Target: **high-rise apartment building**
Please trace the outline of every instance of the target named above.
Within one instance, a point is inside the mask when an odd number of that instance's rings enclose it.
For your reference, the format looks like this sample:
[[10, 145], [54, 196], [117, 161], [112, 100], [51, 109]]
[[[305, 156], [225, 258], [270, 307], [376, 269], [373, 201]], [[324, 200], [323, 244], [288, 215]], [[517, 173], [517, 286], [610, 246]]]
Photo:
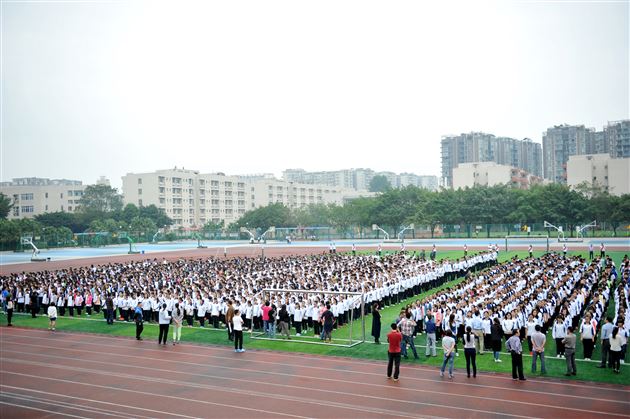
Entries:
[[497, 137], [491, 134], [479, 132], [473, 132], [452, 136], [442, 136], [441, 145], [442, 177], [446, 185], [452, 187], [453, 183], [453, 169], [462, 163], [494, 162], [500, 164], [522, 169], [535, 176], [542, 176], [542, 152], [541, 145], [529, 139], [519, 140], [507, 137]]
[[352, 190], [324, 185], [307, 184], [275, 179], [267, 175], [227, 176], [222, 173], [203, 174], [196, 170], [188, 170], [175, 168], [148, 173], [130, 173], [123, 177], [123, 196], [125, 204], [130, 203], [140, 206], [155, 205], [173, 220], [175, 226], [188, 228], [202, 226], [208, 222], [218, 223], [222, 221], [227, 225], [239, 219], [246, 211], [275, 203], [281, 203], [291, 208], [295, 208], [313, 204], [343, 203], [348, 199], [356, 198], [358, 194]]
[[567, 183], [567, 165], [570, 156], [607, 154], [614, 158], [625, 158], [630, 157], [630, 120], [623, 120], [608, 123], [601, 132], [593, 128], [587, 128], [583, 125], [559, 125], [548, 129], [543, 135], [544, 173], [544, 178], [560, 183]]
[[613, 158], [626, 158], [630, 157], [630, 120], [621, 120], [623, 121], [608, 122], [607, 126], [604, 129], [604, 135], [605, 141], [608, 147], [608, 150], [602, 152], [608, 152]]
[[9, 182], [4, 182], [0, 183], [0, 192], [7, 196], [12, 201], [12, 208], [8, 215], [8, 219], [28, 218], [32, 218], [38, 215], [50, 212], [74, 212], [77, 208], [86, 186], [81, 183], [83, 182], [76, 180], [39, 178], [31, 177], [33, 178], [16, 178]]

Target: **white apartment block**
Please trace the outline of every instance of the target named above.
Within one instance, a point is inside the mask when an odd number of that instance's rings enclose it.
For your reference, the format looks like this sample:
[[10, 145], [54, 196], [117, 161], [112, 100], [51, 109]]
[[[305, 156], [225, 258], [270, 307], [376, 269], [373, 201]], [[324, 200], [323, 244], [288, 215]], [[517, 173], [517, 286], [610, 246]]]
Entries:
[[480, 163], [461, 163], [453, 169], [453, 189], [457, 189], [478, 186], [491, 186], [507, 184], [514, 188], [523, 189], [529, 189], [532, 185], [543, 183], [543, 179], [533, 175], [524, 170], [510, 166], [497, 164], [493, 162], [482, 162]]
[[0, 183], [0, 192], [10, 198], [13, 205], [8, 215], [8, 219], [31, 218], [49, 212], [74, 212], [78, 207], [86, 185], [83, 185], [81, 181], [62, 179], [30, 178], [16, 178], [9, 182], [4, 182]]
[[175, 169], [159, 170], [155, 172], [135, 174], [130, 173], [123, 177], [123, 197], [125, 204], [130, 203], [140, 206], [155, 205], [174, 221], [174, 225], [189, 228], [201, 227], [208, 222], [218, 223], [222, 221], [227, 225], [238, 220], [246, 211], [275, 203], [281, 203], [288, 207], [296, 208], [314, 204], [342, 203], [358, 196], [356, 191], [323, 185], [302, 184], [269, 178], [268, 176], [227, 176], [221, 173], [203, 174], [196, 170]]
[[368, 191], [372, 180], [374, 176], [385, 176], [393, 188], [405, 187], [411, 185], [432, 190], [438, 190], [438, 180], [437, 176], [423, 176], [410, 173], [376, 172], [371, 169], [357, 168], [359, 169], [347, 169], [335, 171], [308, 172], [303, 169], [288, 169], [283, 172], [282, 176], [285, 181], [306, 184], [314, 184], [325, 185], [358, 191]]
[[570, 156], [567, 165], [567, 184], [573, 188], [584, 183], [590, 186], [600, 186], [613, 195], [621, 195], [630, 193], [630, 158], [613, 158], [608, 154], [595, 154], [591, 155], [580, 155]]

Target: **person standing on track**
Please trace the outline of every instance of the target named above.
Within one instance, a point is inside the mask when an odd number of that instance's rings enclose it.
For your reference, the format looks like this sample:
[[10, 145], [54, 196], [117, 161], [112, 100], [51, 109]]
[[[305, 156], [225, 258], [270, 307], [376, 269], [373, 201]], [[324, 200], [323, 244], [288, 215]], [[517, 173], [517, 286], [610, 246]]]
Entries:
[[55, 331], [56, 326], [57, 314], [57, 309], [55, 305], [50, 305], [47, 310], [47, 315], [49, 319], [49, 325], [48, 330]]
[[225, 321], [227, 328], [228, 339], [231, 341], [235, 340], [234, 339], [232, 320], [234, 315], [235, 310], [233, 304], [232, 300], [228, 300], [227, 304], [227, 308], [225, 316]]
[[182, 327], [183, 325], [184, 311], [181, 300], [176, 302], [173, 309], [172, 314], [172, 319], [174, 328], [173, 329], [173, 346], [180, 343]]
[[232, 321], [234, 334], [234, 338], [235, 352], [239, 353], [246, 352], [243, 348], [243, 320], [241, 316], [240, 310], [236, 309], [233, 316]]
[[471, 325], [466, 327], [466, 332], [463, 338], [464, 342], [464, 352], [466, 361], [467, 377], [470, 378], [470, 368], [472, 363], [473, 378], [476, 378], [477, 367], [476, 364], [476, 354], [475, 335], [471, 333], [472, 329]]
[[519, 329], [515, 329], [512, 331], [512, 335], [506, 342], [506, 346], [508, 350], [511, 354], [512, 360], [512, 371], [513, 381], [518, 379], [522, 381], [526, 380], [523, 373], [522, 352], [522, 348]]
[[399, 381], [399, 375], [401, 356], [401, 352], [402, 334], [398, 329], [396, 323], [390, 323], [391, 331], [387, 335], [388, 345], [388, 358], [387, 375], [387, 379], [392, 379], [392, 369], [393, 371], [393, 381]]
[[142, 340], [141, 335], [143, 331], [143, 316], [142, 303], [138, 302], [136, 307], [134, 311], [134, 319], [136, 326], [136, 339], [140, 341]]
[[335, 317], [331, 310], [330, 304], [326, 304], [326, 310], [322, 313], [321, 319], [323, 326], [324, 342], [327, 338], [330, 344], [332, 338], [331, 337], [333, 326], [335, 321]]
[[169, 326], [171, 318], [168, 314], [167, 308], [167, 304], [163, 303], [159, 312], [159, 333], [158, 344], [163, 343], [163, 345], [166, 345], [168, 334]]
[[8, 293], [6, 297], [6, 305], [7, 321], [7, 325], [8, 327], [12, 327], [12, 318], [15, 304], [14, 301], [13, 297], [11, 293]]
[[444, 373], [447, 363], [449, 364], [449, 379], [453, 379], [453, 368], [454, 358], [456, 347], [456, 342], [452, 335], [453, 334], [451, 330], [447, 328], [445, 336], [442, 339], [442, 345], [444, 352], [444, 357], [440, 372], [440, 376], [443, 377]]

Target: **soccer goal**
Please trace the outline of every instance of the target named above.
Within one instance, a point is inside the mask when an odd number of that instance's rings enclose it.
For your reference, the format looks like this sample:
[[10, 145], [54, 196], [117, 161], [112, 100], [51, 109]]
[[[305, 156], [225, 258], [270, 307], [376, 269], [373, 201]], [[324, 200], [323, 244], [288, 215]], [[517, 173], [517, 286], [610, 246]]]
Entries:
[[510, 250], [510, 246], [515, 247], [524, 248], [528, 248], [530, 244], [534, 249], [539, 248], [542, 246], [545, 246], [546, 252], [549, 252], [549, 235], [535, 234], [529, 235], [509, 235], [505, 236], [505, 250], [506, 252]]
[[[293, 327], [290, 331], [291, 340], [283, 340], [278, 329], [273, 338], [264, 331], [250, 330], [250, 338], [255, 339], [276, 341], [297, 342], [311, 344], [344, 347], [352, 347], [365, 342], [366, 337], [365, 326], [364, 293], [358, 292], [303, 290], [265, 288], [260, 293], [262, 301], [270, 301], [276, 305], [277, 312], [279, 312], [282, 304], [288, 304], [293, 297], [297, 302], [300, 297], [303, 302], [313, 302], [319, 297], [319, 301], [331, 302], [333, 298], [344, 298], [350, 302], [347, 314], [347, 323], [333, 331], [331, 343], [326, 343], [320, 339], [320, 335], [314, 335], [312, 329], [298, 337]], [[360, 316], [353, 316], [356, 309], [360, 312]], [[358, 336], [354, 335], [358, 326], [360, 328]]]

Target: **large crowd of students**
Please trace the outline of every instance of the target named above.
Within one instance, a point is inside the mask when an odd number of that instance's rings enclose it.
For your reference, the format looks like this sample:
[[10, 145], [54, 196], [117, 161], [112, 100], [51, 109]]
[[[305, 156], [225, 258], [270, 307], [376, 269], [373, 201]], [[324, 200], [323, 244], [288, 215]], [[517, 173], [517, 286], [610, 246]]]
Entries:
[[[555, 357], [567, 359], [567, 375], [576, 375], [575, 361], [576, 336], [573, 332], [579, 332], [585, 360], [590, 360], [599, 335], [602, 348], [602, 367], [607, 366], [617, 373], [625, 358], [629, 331], [628, 297], [630, 274], [630, 261], [625, 256], [619, 271], [610, 258], [587, 260], [580, 257], [568, 257], [551, 253], [538, 258], [515, 259], [488, 269], [476, 275], [470, 273], [465, 280], [408, 306], [401, 313], [397, 324], [402, 325], [410, 318], [415, 322], [415, 334], [427, 331], [426, 356], [436, 356], [436, 343], [442, 336], [448, 336], [447, 347], [443, 346], [444, 352], [450, 355], [444, 359], [444, 366], [452, 361], [451, 357], [459, 356], [457, 342], [464, 344], [468, 365], [478, 355], [491, 348], [495, 362], [499, 362], [503, 338], [506, 342], [516, 334], [525, 343], [532, 358], [532, 372], [536, 371], [538, 358], [541, 363], [541, 372], [545, 373], [545, 347], [547, 334], [555, 341]], [[611, 292], [614, 293], [616, 316], [603, 321], [608, 310]], [[521, 374], [514, 371], [514, 378], [523, 378]], [[602, 328], [602, 323], [610, 323], [610, 328]], [[455, 343], [451, 350], [451, 336]]]
[[[316, 334], [326, 304], [330, 305], [336, 327], [360, 316], [361, 297], [326, 294], [326, 291], [363, 293], [365, 306], [369, 310], [373, 302], [380, 302], [381, 306], [393, 304], [452, 279], [473, 269], [481, 269], [496, 262], [496, 253], [484, 253], [463, 259], [437, 262], [402, 253], [380, 257], [375, 255], [353, 256], [337, 254], [310, 256], [288, 256], [276, 258], [213, 258], [194, 260], [184, 259], [173, 262], [162, 260], [150, 260], [39, 272], [13, 274], [0, 277], [4, 306], [10, 299], [18, 312], [30, 313], [34, 316], [47, 310], [48, 306], [55, 306], [60, 317], [102, 314], [110, 325], [116, 320], [135, 321], [137, 308], [141, 308], [143, 321], [160, 323], [160, 311], [165, 304], [165, 309], [171, 316], [176, 305], [183, 313], [183, 323], [188, 326], [226, 327], [230, 323], [226, 318], [229, 308], [237, 309], [244, 318], [244, 328], [262, 329], [263, 325], [263, 307], [269, 298], [271, 305], [277, 307], [275, 321], [280, 321], [281, 307], [286, 306], [290, 324], [300, 333], [305, 329], [315, 329]], [[262, 289], [289, 289], [293, 291], [263, 296]], [[299, 290], [322, 291], [321, 293], [300, 293]]]
[[[332, 330], [360, 316], [362, 305], [366, 314], [374, 312], [374, 341], [380, 344], [380, 308], [391, 306], [463, 275], [464, 280], [405, 307], [395, 323], [401, 334], [401, 352], [406, 358], [408, 345], [418, 358], [414, 338], [426, 332], [426, 356], [437, 356], [436, 344], [446, 336], [444, 367], [459, 355], [458, 343], [463, 344], [468, 370], [476, 374], [475, 357], [491, 351], [495, 362], [501, 362], [500, 353], [508, 339], [516, 335], [533, 357], [532, 371], [540, 359], [541, 371], [545, 370], [545, 342], [548, 334], [555, 344], [555, 357], [567, 359], [567, 375], [576, 375], [575, 359], [576, 345], [582, 345], [584, 359], [590, 360], [595, 346], [602, 345], [602, 364], [619, 373], [619, 364], [624, 362], [630, 325], [629, 298], [630, 261], [625, 257], [619, 269], [606, 257], [589, 260], [552, 253], [539, 257], [515, 258], [501, 265], [496, 264], [498, 248], [492, 247], [489, 251], [455, 260], [435, 261], [404, 252], [388, 255], [351, 255], [337, 254], [267, 258], [232, 258], [182, 259], [177, 261], [153, 260], [28, 273], [17, 273], [1, 277], [3, 310], [30, 313], [33, 317], [53, 306], [54, 317], [102, 315], [109, 325], [117, 321], [160, 323], [160, 342], [165, 343], [169, 324], [174, 324], [173, 344], [180, 340], [182, 325], [219, 328], [227, 328], [230, 340], [236, 338], [235, 349], [242, 352], [242, 330], [261, 330], [275, 338], [277, 325], [281, 335], [290, 339], [292, 327], [297, 336], [308, 332], [330, 341]], [[605, 319], [611, 300], [616, 305], [615, 317]], [[515, 379], [522, 376], [514, 357], [516, 350], [512, 349]], [[364, 297], [337, 294], [331, 292], [361, 292]], [[292, 291], [262, 293], [262, 289], [288, 289]], [[506, 349], [523, 348], [513, 342]]]

